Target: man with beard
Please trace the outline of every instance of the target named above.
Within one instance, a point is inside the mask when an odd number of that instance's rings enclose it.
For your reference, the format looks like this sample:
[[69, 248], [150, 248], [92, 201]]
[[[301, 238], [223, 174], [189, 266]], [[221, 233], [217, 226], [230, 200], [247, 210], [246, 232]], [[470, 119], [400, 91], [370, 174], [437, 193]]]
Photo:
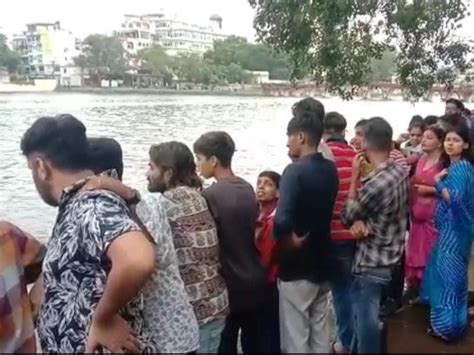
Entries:
[[[180, 270], [177, 257], [173, 243], [173, 234], [166, 215], [165, 204], [168, 200], [160, 193], [146, 193], [140, 194], [120, 182], [123, 172], [122, 150], [120, 144], [112, 138], [89, 138], [90, 165], [94, 173], [102, 175], [90, 179], [84, 189], [93, 190], [104, 189], [115, 192], [130, 203], [130, 208], [136, 220], [142, 227], [154, 245], [156, 258], [156, 266], [152, 278], [145, 286], [143, 290], [143, 308], [142, 321], [152, 336], [150, 342], [158, 353], [193, 353], [199, 348], [199, 332], [197, 320], [185, 290], [185, 286], [180, 276]], [[205, 290], [195, 287], [189, 290], [191, 297], [201, 296], [205, 292], [209, 293], [213, 292], [218, 293], [218, 285], [212, 284]], [[207, 304], [205, 299], [199, 303], [198, 311], [203, 315], [212, 306], [218, 307], [209, 299]], [[177, 241], [189, 257], [199, 257], [202, 253], [190, 253], [186, 239], [182, 238]], [[201, 263], [208, 261], [201, 259], [197, 262], [187, 266], [187, 272], [191, 273], [197, 266], [204, 267]], [[157, 188], [150, 187], [150, 191], [162, 190], [161, 179]], [[106, 176], [112, 174], [112, 170], [116, 172], [120, 180]], [[188, 226], [184, 225], [182, 230], [187, 231]], [[192, 274], [192, 276], [204, 277], [207, 275], [198, 275]], [[211, 329], [212, 335], [217, 330]], [[183, 260], [183, 255], [178, 256]]]
[[57, 218], [43, 263], [43, 300], [38, 321], [38, 332], [43, 353], [67, 353], [92, 352], [103, 346], [113, 352], [133, 351], [138, 352], [142, 346], [136, 338], [136, 332], [119, 314], [119, 310], [135, 298], [152, 274], [154, 267], [154, 252], [151, 244], [134, 221], [130, 218], [126, 205], [116, 194], [104, 191], [81, 191], [87, 177], [94, 173], [88, 169], [88, 146], [85, 126], [70, 114], [53, 117], [41, 117], [25, 133], [21, 142], [21, 148], [31, 170], [34, 183], [42, 199], [49, 205], [60, 207]]

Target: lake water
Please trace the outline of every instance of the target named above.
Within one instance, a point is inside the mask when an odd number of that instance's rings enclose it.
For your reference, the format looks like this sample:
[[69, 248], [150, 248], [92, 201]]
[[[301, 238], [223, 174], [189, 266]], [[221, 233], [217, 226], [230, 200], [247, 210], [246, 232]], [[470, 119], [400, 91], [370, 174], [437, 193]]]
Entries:
[[[67, 94], [56, 93], [52, 94], [16, 95], [0, 95], [0, 219], [7, 219], [43, 239], [47, 239], [54, 221], [55, 209], [44, 204], [35, 190], [28, 167], [19, 147], [21, 138], [25, 130], [40, 116], [72, 113], [86, 124], [89, 136], [108, 136], [117, 139], [122, 145], [124, 152], [125, 168], [124, 181], [142, 190], [146, 187], [145, 173], [150, 145], [171, 140], [179, 140], [191, 146], [202, 133], [211, 130], [226, 130], [235, 139], [237, 150], [234, 160], [234, 171], [253, 184], [259, 172], [265, 169], [282, 170], [288, 162], [286, 146], [286, 127], [295, 98], [283, 98], [198, 96], [109, 95]], [[442, 103], [422, 103], [415, 105], [403, 102], [369, 102], [359, 101], [345, 102], [335, 99], [323, 100], [327, 111], [340, 111], [350, 123], [348, 135], [352, 135], [352, 128], [357, 120], [377, 115], [390, 120], [396, 134], [405, 130], [411, 117], [415, 114], [441, 114], [444, 108]]]

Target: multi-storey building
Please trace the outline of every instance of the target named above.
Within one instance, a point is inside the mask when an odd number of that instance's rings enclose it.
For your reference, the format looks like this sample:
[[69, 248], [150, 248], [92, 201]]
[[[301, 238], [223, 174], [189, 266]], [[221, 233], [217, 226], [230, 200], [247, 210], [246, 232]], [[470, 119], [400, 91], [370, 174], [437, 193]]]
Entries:
[[27, 30], [19, 35], [15, 35], [12, 40], [12, 45], [13, 49], [22, 55], [23, 64], [26, 72], [33, 77], [50, 77], [59, 74], [62, 67], [73, 64], [73, 58], [78, 55], [79, 51], [78, 42], [71, 32], [62, 28], [59, 21], [52, 23], [37, 23], [27, 24]]
[[213, 48], [214, 41], [218, 40], [222, 40], [227, 37], [222, 31], [222, 18], [217, 15], [210, 16], [208, 25], [199, 25], [187, 22], [175, 16], [169, 16], [163, 11], [155, 14], [137, 15], [125, 15], [121, 30], [115, 32], [123, 41], [124, 48], [130, 56], [135, 56], [139, 51], [147, 48], [155, 44], [162, 46], [169, 55], [177, 55], [183, 53], [196, 53], [201, 54]]

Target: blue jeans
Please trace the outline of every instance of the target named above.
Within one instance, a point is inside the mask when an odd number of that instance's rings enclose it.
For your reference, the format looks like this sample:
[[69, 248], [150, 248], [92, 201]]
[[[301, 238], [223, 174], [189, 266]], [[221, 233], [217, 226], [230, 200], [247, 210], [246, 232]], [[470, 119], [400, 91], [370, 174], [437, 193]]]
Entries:
[[380, 319], [379, 315], [380, 309], [380, 304], [383, 290], [389, 285], [391, 279], [392, 271], [392, 267], [380, 267], [378, 268], [366, 268], [359, 273], [354, 274], [352, 293], [353, 301], [353, 310], [355, 318], [355, 335], [352, 347], [352, 352], [363, 353], [378, 353], [382, 352], [381, 343], [382, 330], [380, 326]]
[[354, 335], [353, 322], [352, 296], [351, 291], [353, 280], [352, 268], [356, 246], [355, 241], [338, 241], [333, 243], [334, 247], [335, 259], [337, 263], [337, 275], [331, 283], [331, 289], [335, 314], [336, 316], [337, 336], [338, 340], [347, 351], [350, 349], [352, 341]]
[[225, 319], [218, 319], [201, 326], [199, 330], [200, 332], [200, 346], [197, 353], [206, 354], [217, 354], [219, 346], [222, 332], [225, 326]]

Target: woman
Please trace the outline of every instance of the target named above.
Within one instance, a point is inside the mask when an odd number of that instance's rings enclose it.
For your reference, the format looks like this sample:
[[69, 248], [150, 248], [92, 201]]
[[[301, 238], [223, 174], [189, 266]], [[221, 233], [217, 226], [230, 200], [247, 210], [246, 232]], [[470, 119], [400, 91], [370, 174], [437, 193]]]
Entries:
[[433, 219], [435, 211], [436, 201], [435, 176], [439, 174], [442, 170], [442, 166], [440, 161], [442, 150], [444, 131], [440, 128], [436, 126], [430, 126], [424, 131], [421, 145], [424, 154], [417, 163], [415, 172], [412, 180], [411, 217], [411, 225], [406, 252], [405, 274], [408, 289], [405, 295], [406, 301], [412, 303], [418, 297], [418, 293], [425, 267], [429, 259], [434, 244], [437, 238], [437, 232], [435, 228]]
[[439, 238], [435, 246], [427, 268], [423, 282], [423, 299], [430, 305], [431, 334], [447, 341], [453, 341], [462, 337], [468, 326], [468, 267], [472, 240], [474, 232], [474, 169], [472, 163], [472, 144], [470, 140], [469, 131], [465, 125], [456, 125], [448, 128], [444, 143], [444, 152], [447, 168], [436, 176], [436, 189], [438, 196], [435, 218], [435, 224], [439, 234]]

